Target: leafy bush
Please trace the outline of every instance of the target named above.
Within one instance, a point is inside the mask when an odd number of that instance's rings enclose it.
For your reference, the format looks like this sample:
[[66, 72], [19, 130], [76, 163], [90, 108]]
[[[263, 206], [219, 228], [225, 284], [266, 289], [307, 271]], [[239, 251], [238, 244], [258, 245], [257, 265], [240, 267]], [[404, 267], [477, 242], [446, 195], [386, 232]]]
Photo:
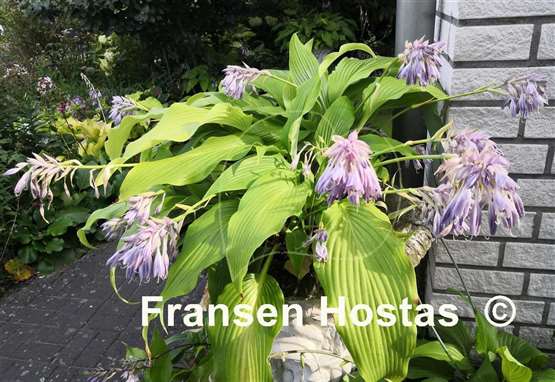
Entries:
[[[483, 208], [488, 210], [491, 233], [501, 224], [511, 229], [525, 213], [515, 183], [508, 175], [508, 163], [486, 134], [437, 125], [434, 118], [427, 119], [428, 138], [402, 143], [392, 139], [393, 120], [409, 110], [425, 106], [433, 114], [433, 105], [462, 95], [447, 96], [437, 85], [444, 44], [416, 40], [398, 57], [377, 56], [367, 44], [349, 43], [317, 60], [313, 53], [314, 41], [304, 43], [294, 34], [289, 43], [289, 70], [261, 70], [250, 67], [227, 66], [221, 92], [202, 92], [165, 107], [154, 98], [120, 97], [112, 102], [111, 118], [120, 124], [108, 130], [104, 146], [109, 163], [87, 165], [74, 160], [56, 161], [45, 156], [19, 163], [11, 173], [21, 170], [24, 184], [38, 184], [42, 193], [31, 190], [42, 204], [52, 184], [64, 183], [76, 171], [92, 171], [93, 189], [107, 184], [115, 173], [124, 176], [116, 203], [92, 213], [78, 236], [86, 244], [86, 234], [99, 220], [108, 236], [121, 239], [117, 252], [107, 261], [112, 273], [121, 266], [129, 279], [166, 280], [161, 295], [165, 301], [191, 292], [203, 271], [208, 273], [209, 301], [227, 306], [231, 312], [242, 302], [256, 310], [265, 303], [277, 307], [276, 320], [267, 327], [255, 322], [251, 326], [225, 325], [222, 314], [215, 314], [215, 324], [205, 329], [206, 338], [200, 344], [187, 340], [175, 351], [156, 333], [143, 353], [131, 348], [125, 375], [143, 374], [146, 381], [164, 382], [173, 379], [237, 381], [271, 381], [268, 359], [282, 320], [280, 308], [286, 298], [323, 293], [335, 307], [343, 295], [348, 312], [357, 304], [367, 305], [375, 312], [378, 304], [398, 306], [403, 299], [418, 302], [415, 273], [406, 251], [412, 232], [402, 234], [394, 228], [413, 210], [412, 220], [427, 227], [435, 239], [452, 234], [473, 236], [479, 233]], [[350, 318], [337, 328], [363, 380], [404, 380], [416, 348], [416, 310], [411, 306], [409, 315], [412, 325], [403, 325], [399, 309], [392, 312], [397, 320], [386, 330], [375, 325], [359, 326]], [[490, 91], [506, 93], [511, 110], [523, 118], [545, 104], [545, 89], [532, 78], [519, 78], [491, 87], [480, 87], [471, 94]], [[405, 188], [397, 181], [400, 162], [418, 164], [420, 160], [439, 161], [440, 184], [436, 187]], [[509, 360], [509, 347], [496, 354]], [[42, 169], [49, 168], [55, 176], [47, 178]], [[99, 371], [99, 378], [113, 373]], [[356, 53], [367, 58], [347, 57]], [[231, 313], [231, 322], [240, 315]]]

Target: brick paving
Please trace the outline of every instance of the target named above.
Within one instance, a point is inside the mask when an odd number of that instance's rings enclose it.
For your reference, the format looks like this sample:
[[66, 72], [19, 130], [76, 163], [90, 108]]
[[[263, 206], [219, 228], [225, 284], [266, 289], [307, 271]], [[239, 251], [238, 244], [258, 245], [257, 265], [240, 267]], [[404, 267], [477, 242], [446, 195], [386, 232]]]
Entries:
[[[112, 291], [105, 261], [113, 253], [114, 245], [110, 244], [102, 247], [84, 257], [68, 268], [43, 278], [34, 280], [28, 285], [0, 300], [0, 382], [78, 382], [87, 380], [86, 372], [98, 365], [108, 367], [124, 355], [124, 343], [134, 346], [143, 346], [140, 334], [140, 304], [128, 305], [119, 300]], [[162, 286], [155, 283], [140, 285], [136, 282], [128, 283], [118, 275], [118, 286], [124, 296], [133, 301], [140, 301], [142, 295], [158, 295]], [[200, 287], [187, 301], [199, 300]]]

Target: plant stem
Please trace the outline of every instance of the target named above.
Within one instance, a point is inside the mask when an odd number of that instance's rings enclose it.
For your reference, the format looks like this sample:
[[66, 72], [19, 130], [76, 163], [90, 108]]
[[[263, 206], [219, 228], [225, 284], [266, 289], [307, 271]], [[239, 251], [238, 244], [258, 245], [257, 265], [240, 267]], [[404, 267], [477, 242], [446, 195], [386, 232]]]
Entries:
[[472, 300], [471, 296], [464, 280], [461, 273], [457, 263], [451, 253], [443, 238], [440, 239], [447, 253], [455, 268], [457, 274], [461, 281], [461, 283], [466, 294], [469, 300], [469, 302], [472, 308], [474, 313], [476, 314], [477, 310]]
[[414, 104], [402, 110], [396, 114], [392, 116], [391, 120], [393, 120], [409, 111], [434, 103], [453, 99], [460, 98], [476, 94], [487, 92], [498, 92], [497, 89], [503, 85], [500, 85], [496, 87], [480, 87], [471, 91], [463, 93], [440, 98], [432, 98], [420, 103]]
[[342, 357], [334, 353], [313, 349], [315, 350], [291, 350], [271, 353], [269, 357], [281, 357], [288, 354], [302, 354], [300, 355], [307, 354], [318, 354], [325, 355], [337, 358], [342, 360], [345, 362], [349, 363], [353, 363], [353, 360]]
[[432, 155], [414, 155], [396, 158], [377, 163], [376, 165], [384, 166], [387, 165], [391, 164], [410, 160], [423, 159], [448, 159], [452, 157], [452, 155], [439, 154], [436, 154]]
[[298, 87], [297, 85], [287, 80], [277, 76], [273, 75], [271, 72], [267, 71], [263, 71], [263, 75], [265, 75], [271, 78], [275, 79], [284, 83], [288, 85], [292, 86], [296, 88]]

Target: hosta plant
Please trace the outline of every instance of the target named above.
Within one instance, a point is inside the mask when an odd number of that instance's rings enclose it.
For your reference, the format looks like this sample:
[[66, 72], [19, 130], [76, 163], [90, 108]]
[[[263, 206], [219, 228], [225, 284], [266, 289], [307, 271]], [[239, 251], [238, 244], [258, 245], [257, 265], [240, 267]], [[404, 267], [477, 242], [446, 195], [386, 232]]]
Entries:
[[[28, 188], [38, 200], [48, 200], [50, 182], [59, 181], [67, 185], [74, 170], [90, 170], [94, 187], [104, 186], [117, 171], [125, 174], [117, 203], [93, 213], [79, 235], [86, 243], [86, 232], [99, 220], [108, 237], [119, 238], [118, 249], [107, 262], [113, 273], [122, 268], [129, 280], [164, 282], [161, 306], [170, 299], [191, 293], [203, 271], [208, 274], [209, 302], [227, 305], [231, 311], [238, 304], [277, 306], [278, 318], [273, 325], [223, 326], [223, 315], [216, 315], [216, 323], [206, 328], [205, 346], [194, 352], [196, 361], [172, 370], [172, 361], [183, 355], [156, 335], [146, 343], [143, 362], [131, 362], [124, 375], [158, 382], [184, 379], [203, 380], [203, 375], [217, 381], [269, 381], [272, 377], [269, 361], [272, 343], [282, 324], [281, 307], [286, 298], [321, 294], [327, 296], [329, 305], [334, 306], [344, 296], [347, 310], [358, 304], [366, 304], [374, 311], [379, 304], [400, 305], [404, 299], [413, 305], [419, 303], [414, 269], [404, 250], [411, 233], [396, 231], [400, 217], [410, 212], [415, 222], [428, 227], [436, 239], [450, 234], [475, 235], [480, 231], [482, 210], [486, 208], [492, 233], [500, 225], [513, 228], [524, 213], [515, 182], [508, 177], [508, 163], [494, 143], [483, 133], [437, 125], [437, 118], [427, 118], [428, 138], [403, 143], [392, 139], [395, 119], [407, 111], [421, 107], [433, 117], [437, 103], [466, 95], [446, 95], [437, 84], [443, 62], [443, 44], [419, 40], [407, 44], [406, 52], [398, 57], [378, 57], [366, 44], [348, 44], [318, 60], [313, 53], [312, 42], [303, 43], [294, 34], [289, 45], [289, 68], [285, 70], [258, 69], [247, 66], [227, 66], [219, 92], [202, 92], [166, 107], [152, 102], [146, 105], [124, 97], [114, 99], [112, 119], [119, 123], [108, 131], [104, 149], [111, 159], [107, 165], [84, 165], [76, 161], [52, 162], [45, 157], [22, 162], [9, 173], [24, 172], [16, 191]], [[350, 317], [338, 330], [351, 355], [360, 377], [367, 381], [401, 381], [407, 376], [409, 361], [416, 348], [416, 326], [401, 324], [400, 312], [395, 311], [396, 324], [388, 328], [354, 325]], [[524, 117], [544, 104], [544, 90], [536, 78], [519, 78], [491, 87], [483, 87], [467, 94], [490, 91], [506, 94], [511, 112]], [[402, 165], [420, 166], [422, 162], [438, 161], [438, 187], [404, 188], [398, 176]], [[138, 128], [145, 130], [139, 138], [133, 138]], [[143, 337], [150, 338], [145, 327]]]

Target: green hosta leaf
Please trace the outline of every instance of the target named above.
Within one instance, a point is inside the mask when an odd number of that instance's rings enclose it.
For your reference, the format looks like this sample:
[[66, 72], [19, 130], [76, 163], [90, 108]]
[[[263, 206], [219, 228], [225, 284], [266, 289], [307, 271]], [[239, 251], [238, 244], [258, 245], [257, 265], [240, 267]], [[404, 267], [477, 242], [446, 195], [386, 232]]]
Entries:
[[535, 382], [551, 382], [555, 381], [555, 369], [549, 369], [547, 370], [539, 371], [533, 373], [533, 377], [532, 381]]
[[536, 348], [522, 339], [504, 331], [498, 331], [497, 336], [499, 346], [506, 346], [512, 355], [520, 362], [535, 369], [539, 369], [545, 367], [549, 362], [549, 356]]
[[227, 259], [232, 281], [240, 283], [247, 272], [248, 263], [255, 250], [269, 237], [279, 232], [282, 228], [288, 217], [299, 216], [310, 192], [309, 186], [305, 183], [298, 184], [295, 174], [288, 170], [277, 170], [261, 177], [252, 184], [241, 199], [238, 210], [230, 219], [228, 230], [228, 240]]
[[285, 266], [286, 269], [300, 280], [309, 272], [312, 261], [310, 256], [307, 251], [307, 247], [304, 245], [307, 239], [307, 235], [301, 227], [296, 227], [292, 230], [288, 230], [285, 234], [287, 253], [289, 259]]
[[359, 50], [367, 53], [374, 57], [375, 55], [371, 48], [368, 45], [360, 43], [349, 43], [341, 46], [339, 51], [330, 53], [326, 55], [319, 66], [318, 71], [320, 77], [324, 75], [332, 64], [337, 59], [346, 53], [352, 51]]
[[479, 312], [475, 312], [477, 328], [476, 329], [476, 348], [477, 352], [483, 355], [487, 355], [489, 351], [490, 352], [495, 352], [499, 347], [499, 343], [497, 333], [497, 329], [490, 324], [483, 315], [483, 314]]
[[388, 101], [398, 99], [410, 90], [410, 87], [402, 80], [391, 77], [384, 77], [369, 85], [363, 92], [363, 99], [365, 99], [362, 109], [362, 115], [359, 122], [359, 127], [362, 127], [371, 116], [383, 105]]
[[182, 250], [174, 264], [170, 268], [167, 280], [161, 294], [166, 302], [170, 298], [187, 294], [197, 285], [199, 275], [202, 271], [225, 257], [225, 252], [227, 245], [227, 233], [228, 221], [237, 208], [238, 202], [233, 200], [219, 202], [189, 225], [184, 238]]
[[454, 369], [447, 362], [439, 361], [429, 358], [414, 358], [410, 360], [408, 373], [407, 378], [411, 380], [415, 379], [419, 380], [423, 378], [443, 378], [449, 381], [453, 377]]
[[326, 147], [330, 144], [332, 135], [337, 135], [346, 136], [349, 132], [354, 122], [355, 116], [354, 109], [348, 97], [340, 97], [331, 104], [322, 117], [315, 133], [315, 141], [318, 146], [322, 141], [322, 147]]
[[252, 117], [245, 114], [242, 110], [227, 103], [223, 103], [217, 104], [210, 109], [201, 108], [192, 106], [185, 103], [175, 103], [170, 106], [162, 117], [159, 123], [138, 139], [128, 144], [123, 156], [127, 159], [165, 141], [184, 142], [191, 138], [200, 126], [211, 123], [220, 124], [234, 127], [242, 131], [247, 130], [252, 121]]
[[78, 230], [77, 235], [81, 243], [85, 246], [89, 248], [94, 249], [90, 244], [87, 239], [86, 234], [98, 220], [103, 219], [108, 220], [115, 217], [121, 217], [127, 209], [127, 203], [119, 202], [120, 203], [115, 203], [104, 208], [94, 211], [88, 218], [85, 224], [82, 228]]
[[289, 69], [294, 82], [299, 86], [310, 79], [318, 76], [318, 70], [319, 64], [311, 49], [312, 45], [311, 41], [305, 44], [300, 41], [296, 33], [294, 33], [290, 41], [289, 48]]
[[49, 239], [44, 247], [44, 251], [49, 254], [51, 254], [55, 252], [59, 252], [63, 250], [64, 244], [64, 240], [60, 238], [52, 238], [54, 239]]
[[18, 250], [18, 258], [25, 264], [29, 264], [34, 262], [38, 259], [38, 255], [36, 251], [34, 250], [32, 246], [26, 246]]
[[453, 365], [463, 370], [472, 370], [472, 366], [469, 359], [464, 356], [455, 346], [447, 343], [445, 345], [447, 350], [446, 352], [439, 341], [431, 341], [417, 346], [412, 356], [413, 358], [426, 357], [441, 361], [444, 361], [455, 364]]
[[157, 161], [140, 163], [129, 172], [121, 186], [119, 199], [124, 200], [133, 195], [147, 191], [153, 186], [166, 184], [179, 186], [196, 183], [206, 178], [212, 171], [218, 163], [224, 160], [236, 160], [246, 155], [252, 146], [251, 139], [237, 135], [229, 135], [221, 137], [210, 137], [199, 146], [183, 154]]
[[506, 346], [503, 346], [497, 350], [497, 354], [501, 357], [501, 366], [502, 372], [504, 377], [507, 382], [530, 382], [532, 378], [532, 370], [525, 366], [514, 358]]
[[157, 329], [154, 333], [150, 347], [153, 355], [151, 366], [145, 371], [145, 382], [171, 382], [172, 366], [171, 354], [168, 350], [168, 347]]
[[384, 57], [379, 56], [374, 58], [363, 60], [352, 58], [346, 58], [341, 60], [329, 77], [328, 82], [327, 98], [329, 102], [332, 102], [343, 94], [349, 86], [361, 80], [369, 77], [374, 71], [385, 68], [398, 58]]
[[52, 236], [58, 236], [62, 235], [66, 233], [68, 228], [82, 223], [86, 221], [89, 215], [89, 210], [85, 208], [74, 207], [72, 208], [65, 209], [59, 212], [55, 220], [48, 226], [47, 233]]
[[[261, 75], [251, 83], [256, 87], [265, 91], [270, 95], [278, 102], [280, 106], [285, 106], [284, 93], [286, 91], [290, 92], [294, 91], [294, 87], [284, 82], [266, 75]], [[289, 71], [279, 70], [270, 70], [271, 74], [276, 77], [282, 78], [288, 81], [289, 75]]]
[[479, 369], [475, 372], [469, 382], [498, 382], [499, 380], [497, 374], [490, 361], [486, 356], [483, 362]]
[[[345, 297], [346, 312], [350, 312], [356, 304], [366, 304], [375, 313], [379, 304], [391, 304], [398, 307], [406, 297], [412, 305], [418, 300], [414, 270], [404, 252], [404, 243], [394, 231], [386, 215], [372, 204], [357, 207], [345, 202], [333, 204], [323, 215], [323, 224], [329, 235], [327, 243], [329, 258], [327, 262], [314, 264], [316, 272], [331, 306], [337, 307], [340, 295]], [[363, 378], [368, 381], [377, 381], [383, 378], [396, 382], [403, 380], [406, 376], [410, 357], [416, 345], [416, 326], [403, 326], [401, 318], [401, 311], [393, 310], [396, 320], [395, 325], [387, 328], [379, 327], [375, 319], [367, 326], [355, 326], [347, 314], [345, 326], [338, 325], [337, 329], [350, 352]], [[413, 324], [415, 313], [413, 309], [409, 315]], [[381, 349], [376, 352], [370, 349]]]
[[313, 108], [317, 100], [321, 85], [319, 77], [314, 77], [298, 87], [296, 95], [291, 104], [287, 106], [287, 111], [288, 119], [283, 129], [289, 143], [291, 157], [294, 157], [297, 152], [297, 148], [299, 139], [299, 134], [303, 116]]
[[[230, 312], [229, 317], [230, 321], [228, 327], [222, 326], [222, 313], [218, 311], [216, 317], [216, 325], [208, 329], [213, 358], [213, 376], [214, 381], [239, 382], [255, 381], [260, 382], [272, 382], [271, 368], [268, 360], [274, 338], [279, 332], [281, 328], [282, 317], [281, 312], [284, 301], [283, 294], [278, 284], [272, 277], [249, 274], [243, 282], [243, 289], [240, 294], [232, 284], [228, 284], [218, 299], [218, 304], [225, 304]], [[256, 320], [250, 326], [242, 327], [234, 324], [234, 319], [239, 318], [233, 314], [233, 308], [239, 304], [246, 304], [251, 306], [255, 315], [259, 307], [264, 304], [270, 304], [278, 309], [278, 317], [274, 326], [262, 327]]]
[[143, 114], [137, 114], [125, 116], [117, 127], [113, 128], [108, 131], [108, 137], [105, 143], [105, 150], [111, 160], [118, 158], [122, 155], [123, 148], [129, 137], [133, 128], [138, 124], [143, 122], [147, 122], [152, 119], [160, 119], [167, 109], [157, 108]]
[[445, 343], [449, 343], [454, 345], [464, 354], [468, 356], [474, 344], [474, 340], [470, 332], [467, 327], [461, 319], [455, 326], [451, 327], [446, 327], [436, 322], [436, 329], [439, 335]]
[[285, 161], [281, 155], [267, 156], [260, 157], [256, 156], [252, 156], [235, 163], [223, 172], [210, 187], [205, 196], [214, 195], [218, 193], [247, 189], [253, 181], [263, 174], [273, 170], [284, 165]]
[[[359, 139], [368, 143], [373, 152], [379, 152], [383, 151], [394, 152], [398, 152], [404, 155], [415, 155], [417, 154], [412, 147], [408, 146], [402, 146], [402, 142], [396, 140], [392, 138], [380, 136], [375, 134], [367, 134], [359, 137]], [[395, 150], [391, 150], [392, 148], [398, 146]]]

